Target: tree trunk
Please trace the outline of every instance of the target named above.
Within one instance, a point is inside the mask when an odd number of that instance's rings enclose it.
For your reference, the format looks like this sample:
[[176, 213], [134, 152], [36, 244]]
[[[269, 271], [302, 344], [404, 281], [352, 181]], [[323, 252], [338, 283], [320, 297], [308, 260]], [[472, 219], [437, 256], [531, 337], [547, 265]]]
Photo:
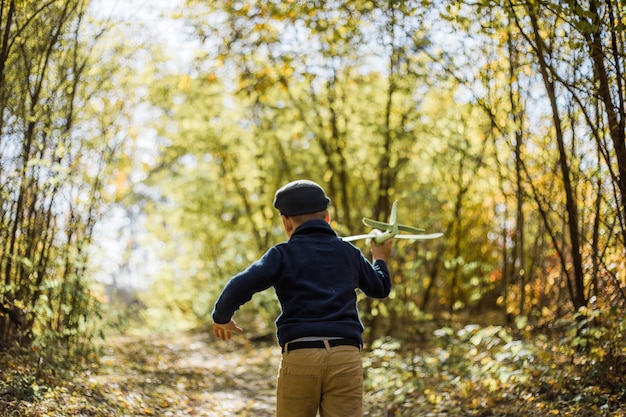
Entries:
[[563, 265], [571, 300], [575, 309], [585, 306], [587, 302], [584, 292], [584, 276], [583, 271], [579, 228], [578, 230], [579, 218], [578, 209], [572, 184], [569, 164], [564, 141], [561, 119], [559, 112], [554, 83], [551, 78], [546, 60], [546, 53], [537, 20], [537, 14], [529, 7], [528, 12], [532, 25], [537, 56], [541, 74], [551, 107], [556, 139], [559, 152], [559, 165], [561, 172], [566, 202], [567, 224], [570, 242], [570, 253], [573, 271], [573, 284], [569, 276], [567, 263]]

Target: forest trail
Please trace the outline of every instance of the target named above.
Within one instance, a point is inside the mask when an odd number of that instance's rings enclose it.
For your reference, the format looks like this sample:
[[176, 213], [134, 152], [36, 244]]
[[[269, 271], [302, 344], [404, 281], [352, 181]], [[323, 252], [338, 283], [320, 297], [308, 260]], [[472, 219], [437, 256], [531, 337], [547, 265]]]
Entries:
[[[19, 397], [37, 397], [36, 401], [12, 399], [0, 394], [0, 417], [66, 417], [70, 416], [93, 417], [129, 417], [148, 416], [171, 417], [269, 417], [275, 415], [275, 394], [276, 374], [280, 359], [280, 352], [276, 344], [267, 342], [252, 343], [242, 337], [226, 342], [216, 340], [207, 332], [183, 332], [143, 336], [114, 336], [106, 338], [99, 361], [86, 369], [72, 374], [54, 377], [62, 383], [53, 387], [38, 385], [30, 380], [12, 382], [24, 388], [16, 390]], [[0, 388], [8, 385], [0, 380]]]
[[[106, 339], [98, 360], [81, 370], [63, 372], [51, 370], [47, 377], [37, 380], [23, 376], [29, 374], [28, 368], [7, 356], [0, 362], [0, 417], [135, 417], [144, 416], [179, 417], [274, 417], [276, 376], [280, 360], [280, 348], [272, 341], [251, 341], [245, 336], [236, 336], [229, 342], [216, 340], [209, 331], [135, 336], [113, 336]], [[369, 363], [364, 406], [364, 417], [487, 417], [549, 416], [556, 415], [571, 417], [626, 417], [626, 410], [623, 406], [623, 387], [610, 390], [604, 386], [586, 384], [574, 367], [562, 362], [540, 362], [541, 357], [533, 357], [528, 379], [517, 384], [504, 383], [494, 391], [495, 378], [511, 372], [519, 376], [524, 369], [508, 368], [503, 351], [480, 353], [475, 364], [461, 349], [455, 355], [434, 346], [423, 346], [408, 369], [403, 356], [394, 356], [393, 351], [375, 350], [364, 355], [364, 361]], [[499, 368], [499, 373], [483, 372], [485, 366]], [[603, 377], [616, 383], [622, 380], [620, 375]]]
[[110, 340], [102, 358], [102, 368], [90, 378], [90, 382], [120, 414], [126, 416], [156, 415], [161, 416], [180, 416], [265, 417], [273, 416], [275, 407], [275, 377], [280, 357], [277, 346], [272, 344], [252, 344], [242, 338], [225, 342], [213, 340], [212, 335], [201, 333], [178, 333], [148, 337], [116, 337]]

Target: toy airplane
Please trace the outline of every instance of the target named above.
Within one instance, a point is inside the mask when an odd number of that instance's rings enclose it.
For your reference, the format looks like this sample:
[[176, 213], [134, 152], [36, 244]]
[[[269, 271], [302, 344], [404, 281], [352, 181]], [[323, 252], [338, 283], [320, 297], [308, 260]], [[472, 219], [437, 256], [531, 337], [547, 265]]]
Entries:
[[[353, 241], [363, 239], [373, 239], [378, 245], [392, 238], [415, 240], [421, 240], [434, 239], [443, 236], [443, 233], [438, 233], [426, 234], [424, 229], [414, 227], [398, 223], [397, 218], [397, 199], [392, 206], [389, 221], [388, 223], [378, 221], [367, 218], [361, 219], [365, 225], [374, 229], [370, 233], [345, 237], [342, 239], [345, 241]], [[402, 234], [399, 232], [406, 232], [410, 234]]]

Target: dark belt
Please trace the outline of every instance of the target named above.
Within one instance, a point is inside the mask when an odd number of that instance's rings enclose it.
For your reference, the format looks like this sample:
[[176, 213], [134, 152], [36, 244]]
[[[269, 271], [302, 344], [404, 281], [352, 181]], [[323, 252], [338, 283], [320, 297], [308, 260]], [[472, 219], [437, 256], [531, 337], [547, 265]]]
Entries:
[[[311, 348], [322, 349], [326, 347], [326, 346], [323, 340], [315, 340], [311, 341], [302, 341], [290, 342], [282, 347], [282, 353], [299, 349]], [[353, 346], [361, 349], [362, 345], [358, 342], [354, 340], [345, 338], [339, 339], [330, 339], [326, 341], [330, 347], [341, 346]]]

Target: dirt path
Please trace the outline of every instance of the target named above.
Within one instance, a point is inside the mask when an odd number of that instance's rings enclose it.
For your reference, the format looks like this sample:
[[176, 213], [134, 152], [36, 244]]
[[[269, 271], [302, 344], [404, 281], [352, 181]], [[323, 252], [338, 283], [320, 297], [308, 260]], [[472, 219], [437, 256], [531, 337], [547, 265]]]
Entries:
[[200, 416], [241, 417], [250, 416], [260, 417], [273, 416], [275, 407], [275, 376], [279, 359], [277, 348], [272, 345], [252, 345], [244, 341], [216, 342], [208, 335], [184, 333], [153, 338], [119, 337], [111, 340], [102, 360], [103, 368], [90, 378], [90, 383], [103, 395], [109, 404], [115, 403], [119, 415]]

